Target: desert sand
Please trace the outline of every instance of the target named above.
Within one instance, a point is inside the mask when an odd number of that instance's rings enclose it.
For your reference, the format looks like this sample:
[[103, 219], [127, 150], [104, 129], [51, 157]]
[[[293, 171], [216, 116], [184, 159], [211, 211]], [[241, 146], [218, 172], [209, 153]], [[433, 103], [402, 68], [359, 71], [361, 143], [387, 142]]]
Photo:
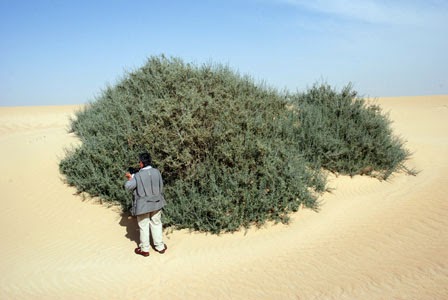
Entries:
[[321, 196], [320, 211], [302, 210], [293, 214], [290, 225], [272, 224], [231, 234], [214, 235], [183, 230], [166, 232], [164, 236], [168, 249], [164, 256], [154, 252], [147, 258], [133, 254], [138, 238], [136, 221], [113, 207], [102, 205], [94, 199], [84, 199], [64, 183], [57, 164], [64, 155], [64, 149], [79, 143], [74, 135], [68, 133], [69, 118], [81, 106], [0, 107], [0, 193], [1, 197], [0, 238], [0, 299], [169, 299], [448, 299], [448, 96], [381, 98], [376, 100], [390, 115], [395, 133], [403, 137], [413, 154], [407, 165], [420, 171], [419, 175], [394, 174], [387, 182], [363, 176], [330, 176], [328, 186], [334, 190]]

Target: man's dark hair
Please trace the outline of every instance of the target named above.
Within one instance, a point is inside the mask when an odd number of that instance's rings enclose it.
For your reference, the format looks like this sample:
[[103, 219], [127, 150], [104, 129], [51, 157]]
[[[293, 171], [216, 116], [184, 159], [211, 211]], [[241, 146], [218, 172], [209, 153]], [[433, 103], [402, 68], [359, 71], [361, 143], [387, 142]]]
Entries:
[[151, 165], [152, 161], [152, 159], [149, 153], [145, 152], [139, 155], [139, 160], [142, 162], [144, 167]]

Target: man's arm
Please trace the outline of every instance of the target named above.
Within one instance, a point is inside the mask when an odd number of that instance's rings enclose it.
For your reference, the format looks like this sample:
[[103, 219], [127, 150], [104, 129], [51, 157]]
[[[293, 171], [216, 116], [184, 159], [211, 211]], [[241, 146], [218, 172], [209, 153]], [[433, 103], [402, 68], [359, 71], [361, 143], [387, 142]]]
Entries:
[[127, 173], [126, 176], [128, 179], [128, 180], [125, 184], [125, 188], [130, 191], [133, 191], [136, 187], [137, 186], [135, 176], [130, 175], [132, 174]]

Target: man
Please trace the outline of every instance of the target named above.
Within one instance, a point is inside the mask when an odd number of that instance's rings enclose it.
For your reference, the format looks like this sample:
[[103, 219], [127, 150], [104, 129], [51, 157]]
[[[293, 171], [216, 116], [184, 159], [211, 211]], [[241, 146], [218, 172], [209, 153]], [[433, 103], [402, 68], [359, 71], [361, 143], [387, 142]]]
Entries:
[[125, 188], [133, 192], [134, 198], [131, 212], [133, 216], [137, 216], [137, 220], [140, 233], [140, 242], [139, 247], [135, 249], [135, 253], [147, 257], [149, 253], [150, 242], [149, 235], [151, 231], [155, 251], [161, 254], [165, 253], [167, 246], [163, 243], [162, 233], [161, 210], [166, 204], [163, 194], [163, 181], [159, 170], [151, 167], [151, 156], [146, 152], [139, 155], [140, 170], [136, 174], [125, 173], [128, 180], [125, 184]]

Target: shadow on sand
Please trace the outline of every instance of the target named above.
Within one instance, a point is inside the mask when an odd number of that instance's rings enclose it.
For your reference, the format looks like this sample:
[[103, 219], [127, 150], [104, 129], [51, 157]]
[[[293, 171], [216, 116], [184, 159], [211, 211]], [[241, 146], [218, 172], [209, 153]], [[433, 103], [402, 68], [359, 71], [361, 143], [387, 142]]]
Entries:
[[124, 212], [126, 213], [121, 213], [121, 218], [119, 224], [124, 227], [126, 228], [126, 232], [125, 237], [134, 242], [138, 245], [139, 243], [139, 230], [137, 222], [136, 217], [132, 217], [130, 213], [128, 212]]

